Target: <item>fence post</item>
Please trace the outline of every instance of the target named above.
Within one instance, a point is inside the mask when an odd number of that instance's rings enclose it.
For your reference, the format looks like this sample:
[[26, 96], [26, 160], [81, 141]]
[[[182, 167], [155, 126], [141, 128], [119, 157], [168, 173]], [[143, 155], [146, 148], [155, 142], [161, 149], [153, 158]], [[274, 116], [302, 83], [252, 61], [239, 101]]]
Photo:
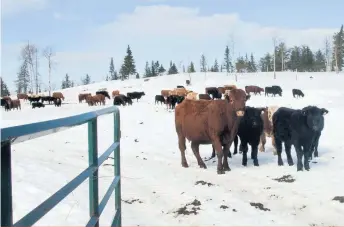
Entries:
[[[118, 220], [114, 222], [118, 225], [116, 226], [122, 226], [122, 222], [121, 195], [121, 177], [115, 189], [115, 206], [116, 212], [119, 212], [118, 219]], [[114, 142], [120, 142], [121, 135], [120, 126], [120, 114], [119, 110], [118, 110], [114, 112]], [[120, 163], [120, 143], [116, 148], [114, 152], [114, 167], [115, 165], [114, 171], [114, 175], [119, 177], [121, 176]]]
[[11, 226], [13, 225], [12, 204], [12, 193], [11, 160], [11, 142], [9, 141], [5, 141], [1, 143], [1, 224], [0, 226]]
[[89, 209], [90, 217], [97, 217], [98, 221], [96, 222], [95, 227], [99, 227], [99, 195], [98, 188], [99, 190], [98, 183], [98, 153], [97, 132], [97, 118], [93, 119], [88, 122], [88, 150], [89, 162], [89, 166], [94, 168], [95, 170], [91, 176], [90, 174], [89, 181]]

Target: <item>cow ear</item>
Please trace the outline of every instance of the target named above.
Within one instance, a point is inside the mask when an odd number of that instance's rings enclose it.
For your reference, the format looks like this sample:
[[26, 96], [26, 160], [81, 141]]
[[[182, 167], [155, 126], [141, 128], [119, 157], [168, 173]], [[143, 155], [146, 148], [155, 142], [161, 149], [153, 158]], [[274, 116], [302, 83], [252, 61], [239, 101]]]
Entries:
[[329, 113], [329, 111], [327, 109], [323, 108], [321, 110], [323, 115], [325, 115]]

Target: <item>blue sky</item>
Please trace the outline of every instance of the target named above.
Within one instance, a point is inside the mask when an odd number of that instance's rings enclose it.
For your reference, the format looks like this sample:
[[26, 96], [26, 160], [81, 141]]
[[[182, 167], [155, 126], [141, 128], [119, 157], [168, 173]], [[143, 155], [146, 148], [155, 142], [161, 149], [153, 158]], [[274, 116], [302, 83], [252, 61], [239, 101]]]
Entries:
[[[2, 65], [1, 74], [7, 84], [13, 89], [15, 77], [20, 63], [19, 58], [20, 48], [29, 40], [42, 49], [47, 46], [51, 46], [56, 53], [53, 74], [53, 81], [56, 87], [60, 87], [61, 81], [67, 72], [77, 84], [87, 72], [95, 82], [102, 80], [107, 76], [110, 57], [114, 57], [116, 70], [120, 67], [127, 45], [131, 46], [137, 66], [138, 71], [142, 73], [146, 61], [159, 60], [167, 67], [170, 60], [176, 62], [177, 66], [193, 61], [198, 68], [200, 55], [204, 52], [210, 66], [217, 59], [221, 62], [223, 58], [223, 50], [226, 44], [232, 45], [230, 41], [234, 41], [234, 57], [253, 52], [257, 59], [263, 54], [272, 50], [272, 36], [291, 45], [309, 44], [313, 49], [323, 48], [324, 39], [331, 36], [343, 23], [340, 19], [344, 5], [342, 0], [313, 1], [307, 0], [298, 1], [294, 0], [285, 1], [269, 0], [128, 0], [123, 1], [105, 0], [94, 1], [88, 0], [2, 0]], [[42, 76], [43, 88], [47, 82], [47, 64], [45, 59], [41, 56], [39, 69]]]

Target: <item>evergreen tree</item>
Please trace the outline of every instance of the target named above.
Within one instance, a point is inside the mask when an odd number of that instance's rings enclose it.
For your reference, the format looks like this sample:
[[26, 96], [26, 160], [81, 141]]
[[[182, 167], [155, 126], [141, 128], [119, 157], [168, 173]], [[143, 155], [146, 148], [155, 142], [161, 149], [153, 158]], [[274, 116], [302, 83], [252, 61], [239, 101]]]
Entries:
[[[25, 58], [21, 65], [18, 73], [17, 74], [17, 80], [15, 81], [17, 88], [17, 93], [25, 93], [25, 94], [29, 92], [28, 90], [30, 82], [30, 78], [28, 61]], [[32, 92], [31, 90], [30, 92]]]
[[69, 88], [70, 88], [72, 84], [69, 78], [69, 76], [70, 75], [66, 74], [65, 79], [66, 80], [62, 81], [62, 86], [61, 87], [62, 89]]
[[219, 72], [219, 66], [217, 60], [218, 59], [215, 59], [214, 66], [212, 68], [212, 72]]
[[174, 74], [178, 74], [178, 70], [174, 62], [173, 64], [171, 60], [170, 64], [170, 67], [168, 71], [168, 75]]
[[299, 72], [301, 69], [301, 51], [299, 47], [298, 46], [294, 46], [290, 51], [290, 59], [288, 63], [288, 68], [294, 71], [297, 69]]
[[151, 76], [153, 77], [157, 76], [157, 72], [155, 63], [154, 62], [153, 60], [151, 63]]
[[321, 72], [325, 72], [326, 70], [326, 58], [324, 54], [323, 54], [321, 50], [318, 50], [315, 54], [314, 71]]
[[156, 75], [159, 75], [160, 71], [159, 73], [160, 65], [159, 61], [156, 61], [154, 64], [154, 69], [156, 73]]
[[151, 77], [152, 73], [151, 74], [151, 69], [149, 65], [148, 60], [146, 63], [144, 77]]
[[228, 44], [225, 49], [224, 60], [224, 67], [227, 73], [229, 73], [231, 71], [232, 67], [230, 52], [229, 47], [228, 49]]
[[129, 45], [128, 45], [126, 53], [128, 54], [124, 57], [124, 63], [122, 64], [121, 71], [122, 79], [128, 79], [129, 77], [129, 75], [136, 74], [136, 69], [135, 62], [133, 57], [132, 52]]
[[85, 77], [82, 81], [82, 84], [85, 85], [90, 84], [91, 83], [91, 79], [89, 75], [87, 73]]
[[257, 68], [253, 54], [254, 53], [251, 53], [250, 60], [249, 60], [247, 68], [248, 72], [257, 72]]
[[335, 70], [336, 67], [338, 67], [337, 71], [342, 71], [342, 69], [344, 66], [344, 36], [343, 25], [342, 25], [339, 32], [334, 34], [333, 39], [333, 55], [332, 70]]
[[206, 72], [207, 70], [207, 64], [206, 59], [204, 55], [205, 54], [202, 54], [200, 62], [200, 72]]
[[115, 73], [115, 69], [114, 65], [113, 58], [111, 57], [109, 69], [109, 73], [110, 73], [111, 80], [115, 80], [119, 79], [117, 77], [117, 73]]
[[192, 73], [196, 72], [195, 69], [194, 64], [191, 60], [190, 66], [188, 68], [188, 73]]
[[239, 57], [237, 60], [236, 65], [236, 69], [238, 73], [241, 73], [245, 71], [246, 67], [246, 63], [244, 58], [243, 57]]
[[163, 74], [165, 71], [166, 73], [166, 71], [162, 64], [161, 64], [158, 71], [160, 73], [158, 74]]
[[0, 78], [1, 88], [1, 97], [8, 96], [10, 96], [10, 93], [6, 84], [3, 80], [1, 76]]
[[262, 72], [266, 72], [266, 71], [270, 72], [273, 71], [273, 59], [272, 57], [268, 52], [264, 57], [260, 59], [260, 67]]

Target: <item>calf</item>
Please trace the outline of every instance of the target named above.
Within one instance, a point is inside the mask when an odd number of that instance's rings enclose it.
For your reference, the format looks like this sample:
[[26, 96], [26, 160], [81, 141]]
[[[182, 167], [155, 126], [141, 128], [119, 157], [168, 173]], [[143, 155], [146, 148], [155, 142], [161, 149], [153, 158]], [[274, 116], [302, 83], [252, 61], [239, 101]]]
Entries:
[[61, 107], [62, 102], [60, 98], [56, 98], [55, 100], [54, 98], [54, 103], [55, 107]]
[[170, 109], [175, 109], [175, 107], [177, 103], [179, 104], [183, 101], [185, 97], [183, 96], [171, 95], [169, 96], [168, 96], [166, 100], [166, 104], [168, 105]]
[[264, 113], [262, 115], [264, 126], [264, 131], [261, 136], [260, 141], [259, 151], [261, 152], [265, 152], [266, 137], [270, 137], [271, 139], [272, 144], [273, 148], [273, 154], [276, 155], [277, 155], [277, 153], [274, 139], [273, 132], [273, 125], [272, 118], [273, 114], [277, 111], [279, 107], [277, 106], [269, 106], [268, 108], [267, 106], [267, 111], [264, 111]]
[[264, 92], [264, 89], [260, 87], [256, 86], [245, 86], [245, 90], [247, 94], [254, 93], [255, 95], [259, 93], [261, 96], [261, 92]]
[[[282, 147], [282, 142], [284, 142], [289, 166], [294, 164], [290, 152], [292, 143], [294, 145], [297, 155], [297, 171], [302, 171], [304, 167], [307, 171], [310, 170], [309, 162], [309, 158], [312, 154], [312, 147], [314, 147], [317, 137], [324, 127], [324, 119], [323, 115], [327, 114], [328, 110], [314, 106], [308, 106], [300, 110], [298, 110], [282, 107], [277, 110], [273, 116], [273, 129], [275, 138], [275, 142], [278, 156], [278, 165], [284, 165], [281, 157]], [[302, 165], [302, 158], [304, 156], [304, 162]]]
[[127, 94], [127, 98], [128, 97], [132, 99], [137, 99], [137, 103], [139, 98], [140, 99], [142, 99], [140, 98], [146, 94], [143, 92], [128, 92]]
[[160, 101], [160, 105], [161, 104], [165, 103], [165, 99], [164, 96], [160, 95], [156, 95], [155, 98], [155, 104], [159, 103]]
[[124, 95], [118, 95], [114, 97], [113, 105], [120, 105], [125, 106], [126, 104], [126, 98], [125, 100]]
[[304, 93], [299, 89], [292, 89], [292, 93], [294, 98], [297, 97], [299, 98], [300, 96], [303, 97], [304, 97]]
[[40, 108], [43, 107], [44, 109], [45, 105], [43, 103], [39, 102], [33, 102], [32, 105], [32, 109], [36, 108], [36, 107]]
[[[241, 142], [240, 146], [240, 150], [243, 151], [242, 165], [247, 167], [247, 161], [248, 143], [251, 147], [251, 159], [253, 159], [254, 166], [259, 166], [258, 157], [257, 159], [258, 152], [258, 148], [260, 137], [263, 132], [263, 121], [261, 117], [261, 114], [268, 110], [265, 108], [257, 108], [246, 106], [244, 115], [240, 121], [238, 129], [237, 135], [234, 140], [234, 153], [232, 154], [237, 154], [238, 140], [237, 136], [239, 137]], [[215, 151], [213, 148], [213, 152], [211, 158], [215, 157]], [[229, 157], [231, 156], [229, 153]]]
[[191, 83], [190, 80], [186, 80], [186, 84], [188, 87]]

